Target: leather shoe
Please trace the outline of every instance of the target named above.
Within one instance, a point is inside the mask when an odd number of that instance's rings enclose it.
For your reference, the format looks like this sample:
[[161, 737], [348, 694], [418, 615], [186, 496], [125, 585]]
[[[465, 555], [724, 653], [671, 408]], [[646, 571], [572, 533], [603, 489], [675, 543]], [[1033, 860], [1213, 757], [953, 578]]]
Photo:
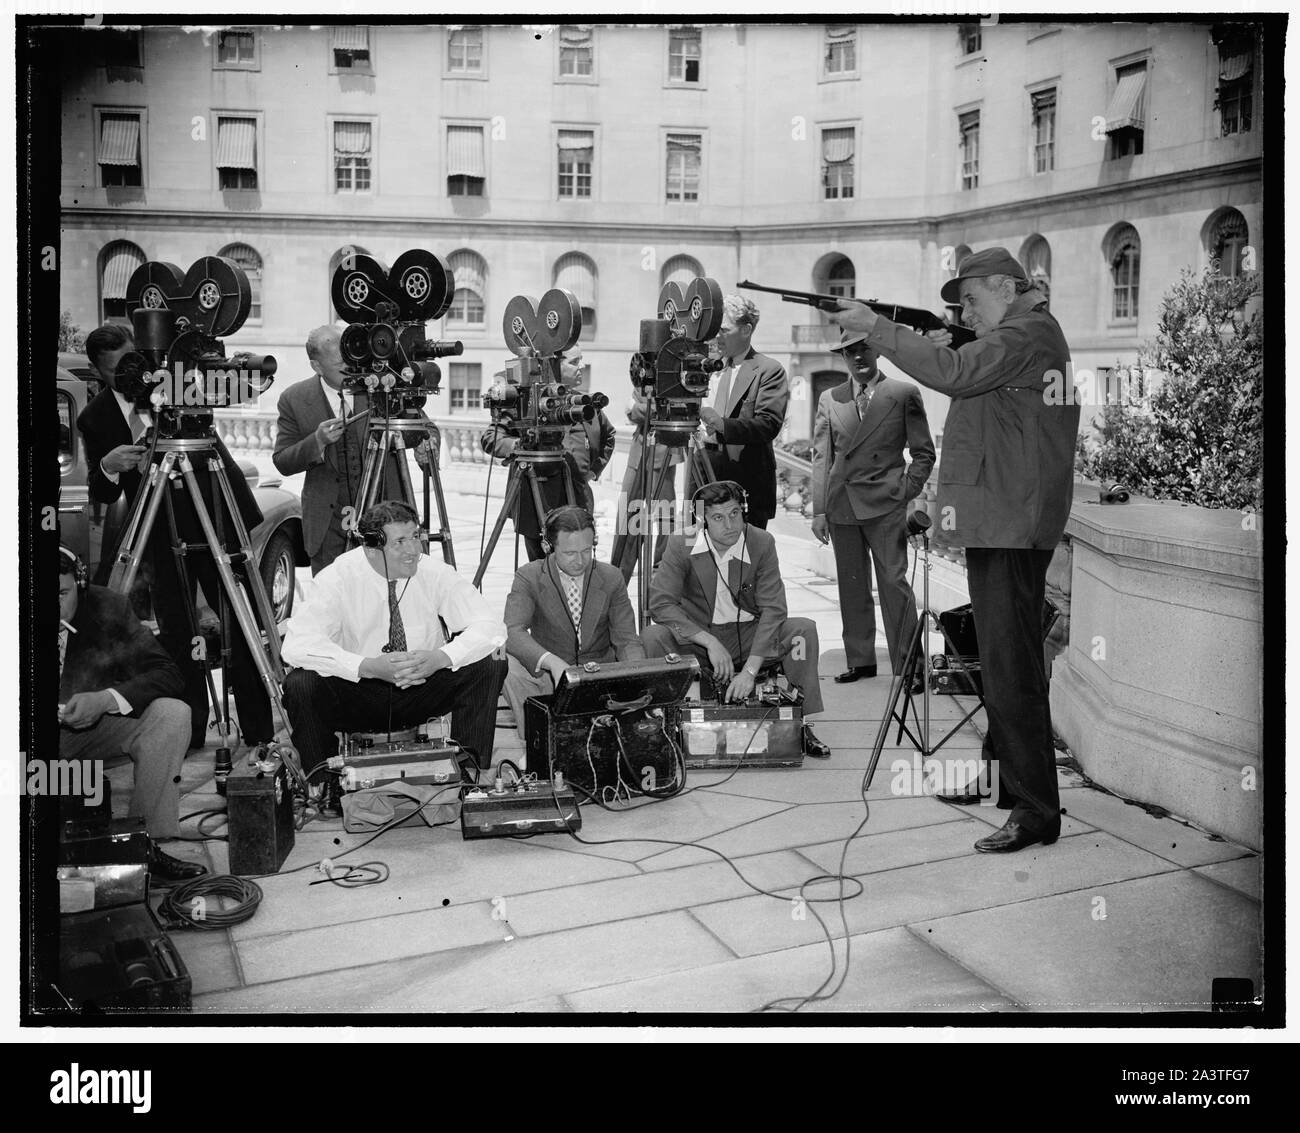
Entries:
[[987, 796], [981, 794], [976, 790], [971, 790], [969, 785], [950, 792], [946, 791], [936, 791], [933, 796], [941, 801], [957, 805], [975, 805], [986, 800]]
[[1029, 829], [1018, 822], [1009, 820], [1002, 828], [976, 842], [973, 848], [979, 853], [1003, 853], [1014, 852], [1034, 844], [1041, 843], [1045, 846], [1051, 845], [1058, 840], [1060, 829], [1059, 822], [1038, 832]]
[[877, 666], [873, 665], [855, 666], [834, 677], [835, 683], [851, 683], [864, 678], [874, 678], [877, 674]]
[[831, 758], [832, 750], [827, 745], [815, 736], [810, 725], [804, 724], [802, 737], [804, 753], [815, 758], [826, 759]]
[[207, 873], [206, 867], [196, 863], [187, 862], [167, 854], [156, 842], [150, 841], [149, 862], [150, 884], [174, 884], [194, 879]]

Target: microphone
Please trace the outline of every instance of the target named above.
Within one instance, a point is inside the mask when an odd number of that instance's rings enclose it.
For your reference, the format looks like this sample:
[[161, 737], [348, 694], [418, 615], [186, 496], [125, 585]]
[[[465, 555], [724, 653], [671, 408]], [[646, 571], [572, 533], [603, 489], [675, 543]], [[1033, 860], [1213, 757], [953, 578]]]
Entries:
[[924, 534], [930, 527], [932, 522], [930, 517], [924, 510], [916, 509], [908, 518], [906, 524], [908, 537]]

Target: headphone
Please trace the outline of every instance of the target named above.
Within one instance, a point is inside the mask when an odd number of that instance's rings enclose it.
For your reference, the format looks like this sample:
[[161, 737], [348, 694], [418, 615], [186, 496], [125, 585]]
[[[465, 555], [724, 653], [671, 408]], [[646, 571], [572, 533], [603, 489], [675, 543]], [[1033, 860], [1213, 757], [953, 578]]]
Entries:
[[[59, 553], [63, 560], [69, 565], [77, 587], [79, 591], [84, 593], [89, 583], [89, 572], [85, 565], [74, 552], [65, 546], [60, 545]], [[66, 567], [60, 570], [60, 574], [69, 573], [69, 569]]]
[[402, 501], [383, 501], [374, 505], [363, 514], [357, 525], [357, 530], [364, 546], [376, 549], [382, 549], [386, 546], [387, 538], [384, 528], [385, 524], [411, 522], [419, 525], [419, 517], [415, 510]]
[[730, 501], [734, 501], [740, 504], [742, 509], [742, 520], [748, 523], [748, 494], [744, 487], [734, 480], [723, 480], [700, 486], [693, 495], [691, 501], [691, 516], [696, 515], [696, 507], [702, 495], [712, 489], [724, 489], [724, 495], [721, 499], [707, 501], [706, 506], [714, 506]]
[[549, 510], [543, 520], [543, 531], [541, 541], [544, 552], [549, 555], [554, 551], [559, 532], [557, 520], [567, 514], [573, 514], [580, 522], [580, 526], [574, 530], [592, 529], [593, 535], [593, 548], [598, 544], [598, 537], [596, 533], [594, 517], [586, 508], [576, 505], [563, 505]]

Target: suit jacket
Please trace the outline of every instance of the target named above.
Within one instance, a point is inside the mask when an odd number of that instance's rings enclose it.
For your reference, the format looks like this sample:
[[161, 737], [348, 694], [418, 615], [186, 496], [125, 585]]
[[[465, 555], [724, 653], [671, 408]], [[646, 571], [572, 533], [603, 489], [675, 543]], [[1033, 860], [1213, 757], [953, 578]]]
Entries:
[[[78, 417], [77, 424], [84, 440], [88, 474], [88, 490], [93, 499], [110, 505], [123, 495], [133, 503], [144, 479], [135, 469], [120, 472], [116, 484], [100, 469], [103, 458], [116, 447], [132, 443], [131, 431], [122, 413], [113, 390], [106, 387], [89, 403]], [[221, 439], [216, 437], [215, 449], [226, 469], [234, 500], [246, 527], [250, 530], [262, 522], [263, 516], [248, 483]], [[204, 541], [203, 533], [186, 492], [172, 490], [179, 534], [187, 541]], [[165, 515], [159, 514], [149, 545], [155, 550], [170, 545]], [[210, 477], [199, 474], [200, 493], [211, 513], [213, 504]]]
[[[934, 465], [935, 451], [919, 390], [914, 385], [884, 377], [875, 388], [865, 416], [859, 422], [852, 379], [823, 393], [818, 401], [813, 444], [813, 514], [825, 514], [832, 522], [853, 523], [873, 519], [897, 509], [919, 495]], [[904, 464], [903, 446], [911, 452], [912, 464]]]
[[[282, 475], [306, 474], [301, 495], [304, 549], [309, 557], [317, 554], [331, 525], [342, 526], [342, 509], [356, 503], [367, 440], [368, 419], [361, 418], [346, 428], [344, 438], [322, 449], [314, 434], [318, 424], [337, 416], [337, 406], [326, 399], [319, 376], [313, 376], [284, 389], [277, 402], [279, 416], [273, 462]], [[400, 479], [395, 466], [401, 456], [390, 456], [383, 498], [400, 497]], [[366, 394], [355, 394], [352, 411], [357, 414], [369, 405]]]
[[130, 704], [134, 715], [139, 715], [154, 700], [164, 697], [184, 698], [185, 684], [178, 667], [154, 637], [134, 615], [127, 598], [100, 586], [90, 585], [81, 595], [72, 623], [77, 632], [69, 634], [59, 689], [59, 701], [64, 704], [74, 693], [100, 691], [114, 687]]
[[945, 422], [944, 447], [939, 464], [938, 507], [954, 524], [948, 535], [953, 544], [969, 548], [1053, 548], [1060, 542], [1073, 500], [1074, 450], [1081, 410], [1073, 398], [1051, 396], [1052, 388], [1061, 389], [1071, 371], [1068, 344], [1039, 292], [1016, 296], [1001, 321], [991, 332], [953, 352], [883, 318], [878, 319], [867, 341], [916, 380], [953, 398]]
[[752, 348], [734, 374], [728, 397], [721, 438], [722, 450], [710, 452], [710, 460], [717, 479], [735, 479], [748, 493], [748, 509], [751, 516], [773, 517], [776, 511], [776, 465], [772, 445], [784, 424], [789, 400], [789, 382], [784, 368], [774, 359], [755, 352]]
[[[712, 625], [718, 578], [716, 562], [706, 548], [698, 553], [691, 553], [703, 545], [704, 529], [701, 525], [690, 534], [676, 533], [669, 538], [664, 556], [652, 579], [648, 606], [654, 621], [670, 629], [681, 645]], [[774, 536], [762, 529], [746, 525], [743, 536], [746, 541], [746, 562], [732, 560], [728, 565], [728, 584], [740, 608], [756, 615], [758, 620], [751, 653], [769, 658], [779, 657], [779, 637], [787, 615], [786, 595], [780, 573]]]
[[507, 651], [532, 672], [545, 652], [552, 652], [570, 664], [645, 659], [645, 653], [637, 633], [634, 615], [621, 572], [612, 565], [594, 561], [586, 579], [581, 622], [581, 651], [575, 656], [573, 627], [563, 587], [553, 555], [524, 565], [517, 571], [506, 605]]

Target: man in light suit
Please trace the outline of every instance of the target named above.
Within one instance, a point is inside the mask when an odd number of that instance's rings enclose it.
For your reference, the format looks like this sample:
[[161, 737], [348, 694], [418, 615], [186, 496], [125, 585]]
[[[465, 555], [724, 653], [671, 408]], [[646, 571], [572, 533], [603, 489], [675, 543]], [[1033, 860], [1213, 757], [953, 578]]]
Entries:
[[[314, 375], [285, 389], [278, 399], [279, 418], [273, 464], [283, 475], [306, 474], [301, 496], [304, 548], [310, 558], [313, 577], [349, 548], [345, 520], [352, 514], [344, 509], [356, 507], [367, 438], [368, 417], [362, 415], [369, 407], [369, 395], [344, 391], [343, 384], [346, 373], [340, 349], [340, 331], [328, 325], [313, 329], [306, 342], [306, 350]], [[396, 462], [406, 457], [400, 452], [390, 456], [381, 498], [401, 498], [402, 492]], [[422, 441], [416, 459], [430, 460], [428, 441]]]
[[[745, 521], [745, 492], [735, 481], [719, 481], [701, 488], [695, 495], [696, 519], [686, 530], [672, 535], [650, 586], [649, 607], [656, 624], [645, 627], [641, 638], [650, 657], [661, 657], [684, 649], [698, 657], [727, 701], [741, 701], [751, 696], [763, 665], [779, 659], [789, 682], [804, 693], [804, 717], [823, 711], [818, 669], [819, 647], [815, 622], [806, 618], [789, 618], [774, 537]], [[804, 753], [826, 759], [831, 751], [804, 722]]]
[[505, 608], [508, 666], [504, 692], [522, 736], [524, 728], [524, 702], [530, 697], [550, 694], [567, 667], [593, 662], [641, 660], [647, 656], [636, 631], [635, 619], [621, 572], [613, 565], [593, 561], [596, 531], [591, 513], [583, 507], [563, 506], [547, 514], [544, 529], [546, 557], [527, 563], [517, 571]]
[[[776, 512], [776, 464], [772, 446], [784, 423], [789, 401], [789, 381], [781, 363], [752, 349], [751, 340], [759, 321], [759, 310], [750, 299], [730, 294], [724, 298], [724, 317], [716, 341], [727, 366], [712, 378], [708, 397], [699, 414], [708, 436], [705, 446], [716, 479], [737, 481], [748, 494], [748, 525], [764, 529]], [[688, 484], [686, 491], [693, 492], [699, 485]]]
[[[817, 409], [813, 448], [813, 534], [823, 543], [833, 543], [848, 670], [834, 678], [839, 684], [876, 676], [875, 627], [871, 564], [874, 559], [891, 666], [898, 673], [917, 623], [916, 601], [906, 577], [906, 505], [920, 493], [935, 462], [935, 450], [918, 388], [879, 373], [876, 354], [863, 334], [846, 332], [835, 350], [844, 356], [852, 372], [849, 381], [822, 393]], [[911, 465], [904, 462], [904, 446], [910, 451]]]

